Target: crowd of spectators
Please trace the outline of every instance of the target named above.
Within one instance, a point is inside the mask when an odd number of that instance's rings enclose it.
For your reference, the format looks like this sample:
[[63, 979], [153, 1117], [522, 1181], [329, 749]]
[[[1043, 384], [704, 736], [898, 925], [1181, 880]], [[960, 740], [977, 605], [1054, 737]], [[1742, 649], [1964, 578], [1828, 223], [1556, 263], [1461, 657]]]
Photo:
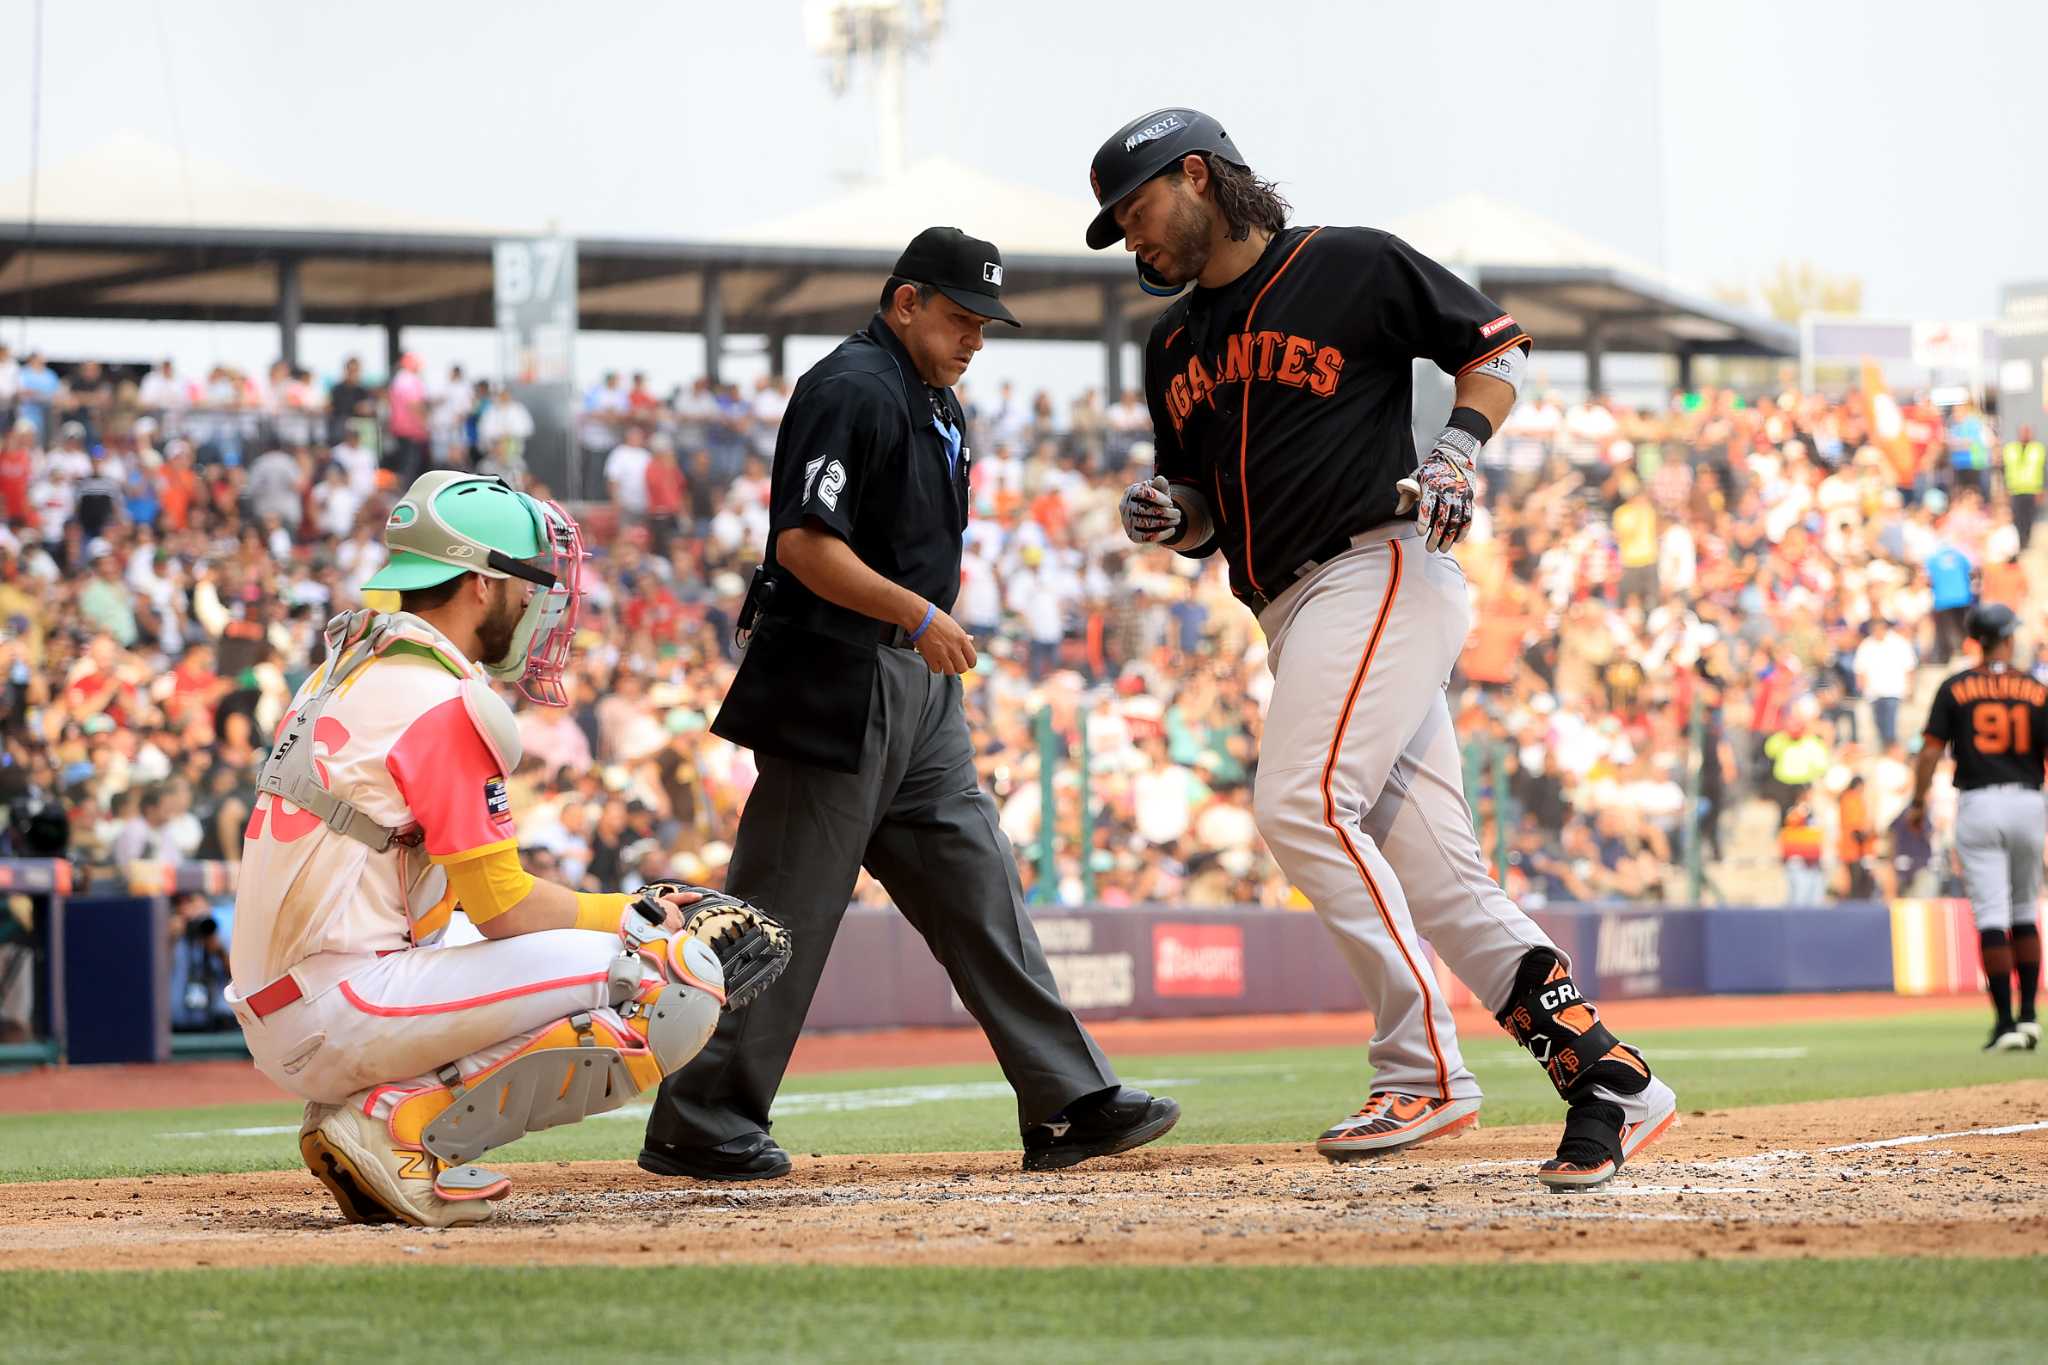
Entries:
[[[1485, 846], [1526, 901], [1683, 897], [1689, 843], [1725, 863], [1744, 813], [1769, 811], [1768, 853], [1791, 900], [1888, 893], [1925, 863], [1924, 886], [1948, 875], [1942, 859], [1887, 834], [1906, 796], [1918, 687], [1957, 651], [1962, 610], [1982, 596], [2031, 611], [2024, 560], [2033, 504], [2005, 488], [1996, 436], [1982, 413], [1869, 394], [1743, 398], [1719, 390], [1675, 397], [1657, 412], [1532, 395], [1482, 453], [1483, 510], [1459, 554], [1474, 588], [1478, 624], [1453, 685]], [[353, 361], [327, 384], [281, 363], [261, 380], [222, 369], [188, 382], [169, 364], [136, 376], [0, 352], [0, 671], [0, 795], [15, 853], [64, 844], [84, 863], [237, 858], [260, 745], [317, 659], [319, 627], [382, 562], [381, 523], [393, 491], [426, 466], [458, 464], [524, 480], [532, 417], [511, 394], [456, 371], [436, 382], [412, 356], [376, 383]], [[1126, 542], [1115, 511], [1124, 483], [1150, 470], [1149, 420], [1137, 394], [1059, 402], [1001, 384], [965, 393], [976, 460], [958, 617], [983, 647], [967, 696], [981, 768], [1035, 895], [1063, 901], [1298, 904], [1253, 829], [1250, 794], [1268, 677], [1255, 621], [1229, 597], [1218, 560], [1191, 561]], [[767, 468], [788, 390], [778, 378], [741, 390], [700, 381], [657, 395], [643, 376], [608, 376], [582, 396], [574, 437], [585, 453], [581, 505], [594, 555], [569, 709], [519, 711], [527, 757], [512, 782], [528, 868], [581, 886], [629, 888], [657, 875], [717, 883], [753, 773], [750, 757], [707, 731], [735, 665], [731, 620], [766, 533]], [[1039, 884], [1040, 764], [1053, 755], [1055, 886]], [[1087, 724], [1092, 837], [1079, 847], [1081, 725]], [[1933, 849], [1941, 849], [1952, 803], [1938, 787]], [[2026, 662], [2047, 622], [2027, 616]]]

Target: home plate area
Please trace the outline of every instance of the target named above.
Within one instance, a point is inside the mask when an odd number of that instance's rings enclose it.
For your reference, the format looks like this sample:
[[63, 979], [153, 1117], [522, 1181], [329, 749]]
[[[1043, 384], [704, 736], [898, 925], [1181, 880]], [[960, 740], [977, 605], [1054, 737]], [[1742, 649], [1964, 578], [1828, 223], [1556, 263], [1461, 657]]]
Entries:
[[344, 1226], [311, 1178], [300, 1171], [13, 1185], [0, 1216], [0, 1258], [13, 1266], [75, 1268], [403, 1261], [416, 1257], [468, 1263], [648, 1263], [741, 1261], [961, 1265], [1430, 1262], [1798, 1256], [2030, 1254], [2048, 1237], [2048, 1080], [1958, 1090], [1726, 1111], [1681, 1111], [1681, 1124], [1603, 1189], [1569, 1195], [1546, 1192], [1532, 1177], [1557, 1136], [1551, 1127], [1489, 1128], [1371, 1162], [1329, 1165], [1306, 1144], [1159, 1147], [1053, 1174], [1022, 1174], [1013, 1152], [805, 1157], [782, 1182], [729, 1186], [658, 1180], [623, 1162], [507, 1164], [515, 1190], [492, 1224], [453, 1232]]

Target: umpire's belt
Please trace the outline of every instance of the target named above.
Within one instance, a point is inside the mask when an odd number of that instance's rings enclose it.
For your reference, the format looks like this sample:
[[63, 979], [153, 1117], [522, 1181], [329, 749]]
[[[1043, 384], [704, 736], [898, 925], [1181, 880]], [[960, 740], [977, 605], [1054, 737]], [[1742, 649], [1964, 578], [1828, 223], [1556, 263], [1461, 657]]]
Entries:
[[[1409, 518], [1386, 522], [1361, 533], [1335, 535], [1318, 547], [1292, 570], [1281, 576], [1282, 592], [1304, 579], [1335, 558], [1352, 550], [1397, 539], [1413, 530], [1417, 524]], [[1275, 598], [1256, 591], [1247, 591], [1241, 599], [1257, 614], [1262, 614]]]
[[915, 646], [909, 639], [911, 633], [894, 624], [883, 622], [828, 604], [825, 610], [768, 611], [764, 614], [771, 619], [782, 620], [851, 644], [866, 645], [878, 643], [883, 646], [915, 651]]

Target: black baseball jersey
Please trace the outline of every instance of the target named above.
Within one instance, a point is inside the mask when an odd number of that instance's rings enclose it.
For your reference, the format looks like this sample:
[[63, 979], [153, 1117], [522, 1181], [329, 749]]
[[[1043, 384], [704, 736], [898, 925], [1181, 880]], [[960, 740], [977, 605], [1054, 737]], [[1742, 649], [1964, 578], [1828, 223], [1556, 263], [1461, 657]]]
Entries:
[[2048, 686], [2029, 675], [2001, 665], [1975, 668], [1953, 675], [1940, 685], [1924, 731], [1927, 736], [1950, 747], [1956, 759], [1955, 787], [1964, 790], [2009, 783], [2038, 788], [2043, 784], [2044, 756], [2048, 756]]
[[[969, 451], [961, 443], [965, 417], [951, 390], [925, 386], [906, 350], [878, 312], [864, 332], [856, 333], [798, 379], [779, 429], [772, 468], [768, 565], [775, 565], [774, 538], [811, 517], [840, 536], [869, 568], [949, 612], [957, 596], [968, 507]], [[803, 613], [808, 592], [785, 573], [777, 594], [790, 594], [779, 610]]]
[[1181, 551], [1194, 556], [1223, 552], [1236, 594], [1256, 607], [1288, 586], [1296, 569], [1335, 543], [1396, 518], [1397, 483], [1418, 465], [1412, 434], [1412, 361], [1426, 357], [1454, 376], [1472, 372], [1531, 342], [1512, 317], [1458, 277], [1388, 233], [1364, 228], [1296, 227], [1277, 233], [1252, 269], [1219, 290], [1197, 287], [1168, 307], [1154, 325], [1145, 350], [1146, 389], [1155, 431], [1157, 473], [1199, 487], [1213, 502], [1218, 533], [1210, 543]]

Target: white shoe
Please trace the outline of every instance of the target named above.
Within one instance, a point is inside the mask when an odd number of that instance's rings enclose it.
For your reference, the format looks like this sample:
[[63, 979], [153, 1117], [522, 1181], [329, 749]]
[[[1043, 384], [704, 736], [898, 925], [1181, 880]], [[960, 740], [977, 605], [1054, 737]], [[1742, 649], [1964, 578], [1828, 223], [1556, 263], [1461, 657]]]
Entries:
[[2017, 1023], [2016, 1029], [2026, 1040], [2027, 1050], [2033, 1050], [2039, 1046], [2042, 1038], [2042, 1032], [2040, 1024], [2032, 1019]]
[[1999, 1032], [1995, 1027], [1990, 1040], [1982, 1050], [1996, 1052], [2025, 1051], [2036, 1045], [2019, 1027]]
[[[1676, 1096], [1668, 1085], [1653, 1075], [1643, 1090], [1627, 1097], [1599, 1089], [1592, 1098], [1616, 1105], [1624, 1111], [1619, 1133], [1592, 1130], [1612, 1122], [1579, 1105], [1567, 1117], [1565, 1134], [1556, 1157], [1538, 1167], [1537, 1179], [1554, 1191], [1577, 1191], [1597, 1187], [1612, 1179], [1629, 1159], [1664, 1135], [1676, 1122]], [[1618, 1138], [1620, 1156], [1617, 1160], [1610, 1154]]]
[[494, 1214], [493, 1202], [510, 1191], [507, 1178], [475, 1166], [448, 1168], [422, 1149], [399, 1148], [391, 1140], [387, 1125], [364, 1115], [353, 1105], [308, 1104], [300, 1138], [301, 1154], [308, 1168], [334, 1196], [345, 1218], [352, 1223], [398, 1223], [437, 1228], [484, 1222]]
[[1453, 1136], [1477, 1126], [1481, 1101], [1478, 1097], [1447, 1100], [1376, 1091], [1359, 1111], [1325, 1131], [1316, 1142], [1318, 1152], [1334, 1162], [1382, 1155], [1437, 1138]]

